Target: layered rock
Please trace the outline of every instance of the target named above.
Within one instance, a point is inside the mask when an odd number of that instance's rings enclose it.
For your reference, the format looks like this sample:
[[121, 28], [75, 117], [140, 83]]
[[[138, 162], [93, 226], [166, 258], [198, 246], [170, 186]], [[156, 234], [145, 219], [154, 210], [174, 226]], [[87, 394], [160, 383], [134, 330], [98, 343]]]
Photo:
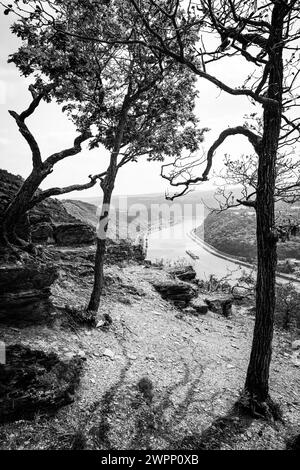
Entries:
[[107, 248], [105, 258], [105, 262], [108, 264], [113, 264], [119, 262], [131, 260], [137, 262], [143, 262], [145, 258], [145, 253], [142, 246], [139, 244], [134, 244], [128, 240], [117, 240], [107, 239]]
[[42, 264], [34, 262], [28, 263], [18, 263], [0, 266], [0, 321], [13, 322], [17, 321], [23, 323], [37, 321], [48, 317], [53, 308], [50, 298], [51, 294], [50, 287], [58, 276], [57, 269], [55, 266]]
[[0, 423], [8, 422], [21, 419], [31, 419], [38, 413], [52, 413], [59, 408], [72, 402], [74, 398], [74, 394], [79, 382], [82, 367], [83, 359], [79, 357], [75, 357], [67, 361], [61, 361], [55, 353], [46, 354], [45, 352], [32, 350], [27, 347], [20, 345], [11, 345], [6, 348], [6, 364], [0, 364]]
[[197, 295], [197, 289], [192, 285], [186, 282], [174, 280], [169, 280], [159, 283], [155, 282], [153, 285], [156, 290], [160, 293], [163, 298], [173, 301], [177, 306], [183, 307], [187, 305], [191, 300], [193, 298]]
[[229, 317], [232, 313], [232, 297], [228, 295], [218, 294], [213, 294], [215, 295], [206, 296], [205, 298], [205, 302], [208, 306], [209, 310], [216, 313], [223, 315], [225, 317]]
[[[71, 245], [92, 244], [95, 239], [95, 228], [91, 225], [84, 223], [71, 215], [59, 200], [52, 198], [47, 198], [29, 211], [27, 215], [22, 218], [19, 223], [16, 230], [19, 237], [27, 241], [31, 238], [33, 243], [47, 244], [52, 243]], [[0, 214], [4, 213], [5, 209], [19, 189], [23, 182], [22, 178], [0, 169]], [[1, 215], [0, 217], [0, 225], [1, 223]]]
[[193, 267], [189, 265], [190, 266], [175, 267], [168, 270], [169, 273], [174, 276], [183, 281], [193, 281], [196, 277], [196, 272]]
[[196, 313], [194, 314], [206, 314], [208, 311], [208, 306], [204, 299], [200, 297], [195, 298], [190, 301], [190, 306], [194, 309]]
[[95, 230], [90, 226], [86, 224], [80, 223], [70, 223], [68, 224], [60, 224], [53, 227], [53, 233], [54, 239], [58, 245], [69, 246], [79, 245], [86, 244], [92, 244], [95, 240]]

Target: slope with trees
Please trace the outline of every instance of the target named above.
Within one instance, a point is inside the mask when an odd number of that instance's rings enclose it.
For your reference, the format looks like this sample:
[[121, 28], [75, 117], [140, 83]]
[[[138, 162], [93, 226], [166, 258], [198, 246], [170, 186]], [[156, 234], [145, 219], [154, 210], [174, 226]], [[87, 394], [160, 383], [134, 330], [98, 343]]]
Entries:
[[[22, 40], [24, 45], [10, 58], [26, 76], [34, 73], [55, 83], [52, 95], [58, 103], [64, 104], [64, 108], [80, 132], [86, 132], [94, 125], [94, 135], [90, 142], [91, 149], [102, 145], [109, 153], [109, 161], [104, 173], [99, 176], [103, 197], [97, 232], [97, 244], [94, 286], [88, 309], [97, 313], [103, 284], [103, 267], [111, 199], [118, 171], [125, 165], [145, 156], [150, 160], [163, 160], [167, 157], [179, 157], [183, 151], [194, 153], [203, 139], [203, 131], [197, 127], [198, 123], [193, 111], [196, 94], [195, 79], [185, 68], [166, 57], [144, 48], [137, 43], [125, 44], [115, 42], [115, 34], [122, 34], [130, 27], [132, 36], [136, 37], [135, 24], [137, 15], [132, 16], [133, 10], [129, 11], [125, 2], [67, 2], [49, 2], [47, 11], [36, 5], [34, 12], [16, 22], [12, 29]], [[49, 20], [49, 7], [53, 17], [53, 22]], [[91, 40], [82, 40], [84, 36], [90, 36]]]
[[[208, 151], [204, 162], [205, 166], [201, 176], [192, 177], [190, 168], [195, 169], [195, 164], [187, 165], [178, 155], [169, 175], [162, 171], [162, 175], [174, 186], [182, 189], [177, 196], [186, 192], [193, 185], [208, 179], [213, 163], [213, 157], [219, 147], [228, 137], [237, 135], [244, 136], [253, 147], [256, 169], [256, 184], [236, 203], [255, 208], [258, 265], [256, 307], [256, 317], [253, 342], [244, 391], [244, 400], [255, 415], [276, 415], [276, 409], [269, 395], [269, 371], [271, 359], [274, 317], [278, 230], [276, 226], [274, 206], [277, 188], [278, 161], [281, 154], [286, 157], [285, 148], [297, 143], [299, 139], [299, 121], [295, 113], [298, 103], [298, 45], [299, 33], [297, 27], [300, 10], [297, 0], [255, 1], [234, 0], [229, 2], [221, 0], [206, 0], [194, 2], [186, 2], [179, 0], [121, 1], [101, 2], [101, 7], [121, 7], [127, 14], [122, 15], [122, 28], [109, 28], [110, 37], [102, 38], [101, 43], [106, 45], [119, 44], [128, 47], [140, 46], [155, 56], [172, 59], [174, 63], [181, 64], [194, 75], [211, 83], [233, 97], [246, 97], [256, 106], [260, 116], [258, 127], [243, 121], [239, 126], [224, 129]], [[33, 8], [31, 15], [38, 18], [43, 27], [52, 25], [56, 34], [64, 37], [80, 38], [84, 45], [96, 43], [93, 29], [74, 32], [72, 22], [62, 25], [57, 18], [62, 2], [54, 2], [57, 10], [53, 16], [43, 8], [43, 4], [53, 4], [53, 2], [39, 2], [29, 2]], [[213, 63], [225, 60], [226, 67], [232, 57], [237, 57], [252, 67], [248, 78], [237, 86], [229, 85], [210, 73], [210, 68]], [[290, 197], [299, 187], [299, 180], [284, 179], [284, 186], [279, 189], [282, 197]], [[220, 38], [219, 47], [211, 47], [216, 37]], [[93, 10], [95, 2], [89, 1], [83, 3]], [[106, 24], [107, 15], [102, 16], [102, 24]], [[80, 7], [83, 1], [75, 4]]]
[[[178, 195], [183, 194], [194, 184], [207, 180], [213, 164], [213, 158], [218, 148], [229, 136], [243, 135], [252, 145], [256, 159], [256, 185], [235, 202], [255, 208], [258, 266], [256, 292], [256, 317], [251, 355], [245, 385], [243, 403], [248, 402], [249, 408], [257, 415], [276, 415], [276, 410], [269, 395], [269, 370], [271, 361], [275, 300], [275, 280], [278, 236], [274, 209], [276, 194], [278, 156], [299, 140], [299, 119], [295, 113], [298, 103], [299, 58], [297, 53], [299, 46], [299, 34], [297, 26], [300, 10], [299, 2], [294, 0], [260, 1], [237, 1], [207, 0], [187, 3], [177, 0], [166, 3], [159, 1], [140, 2], [129, 0], [140, 16], [140, 24], [147, 38], [144, 43], [183, 64], [199, 77], [206, 80], [230, 95], [246, 97], [257, 106], [257, 111], [261, 116], [259, 128], [253, 127], [246, 122], [231, 128], [225, 128], [207, 152], [206, 163], [201, 176], [191, 177], [188, 164], [184, 169], [180, 163], [167, 175], [163, 170], [162, 174], [173, 186], [182, 188]], [[215, 77], [209, 72], [212, 63], [226, 59], [226, 64], [230, 64], [230, 57], [239, 57], [242, 65], [243, 61], [250, 63], [252, 69], [246, 81], [235, 87], [223, 82], [221, 77]], [[296, 181], [285, 180], [281, 193], [288, 196], [299, 188], [299, 179], [296, 173]], [[149, 12], [154, 10], [166, 22], [163, 31], [148, 19]], [[220, 37], [220, 45], [212, 50], [210, 38]], [[195, 27], [199, 36], [189, 43], [187, 37], [194, 37]]]
[[[217, 249], [231, 255], [244, 258], [248, 261], [255, 261], [257, 252], [256, 241], [255, 212], [247, 210], [228, 210], [220, 212], [212, 212], [205, 218], [204, 226], [199, 228], [198, 234], [204, 233], [204, 241], [211, 245]], [[278, 256], [278, 260], [286, 260], [287, 258], [300, 259], [300, 243], [299, 232], [287, 234], [289, 239], [279, 240], [277, 247]], [[299, 214], [291, 211], [291, 208], [287, 213], [292, 215], [288, 219], [293, 218], [299, 225]], [[281, 215], [276, 212], [277, 218]]]
[[28, 212], [32, 208], [45, 199], [51, 196], [67, 193], [76, 190], [83, 190], [94, 186], [101, 175], [90, 176], [90, 181], [85, 184], [76, 184], [60, 188], [57, 187], [37, 192], [41, 184], [53, 170], [56, 164], [67, 158], [80, 153], [82, 143], [92, 136], [88, 130], [83, 132], [75, 138], [73, 146], [62, 150], [51, 155], [43, 160], [37, 140], [29, 129], [26, 123], [26, 119], [34, 113], [43, 99], [47, 101], [50, 100], [49, 93], [53, 92], [53, 85], [45, 85], [41, 80], [37, 80], [36, 84], [29, 87], [33, 99], [27, 109], [20, 114], [14, 111], [9, 111], [10, 115], [14, 118], [21, 134], [29, 146], [32, 154], [32, 170], [29, 176], [25, 180], [17, 193], [4, 210], [3, 214], [1, 214], [1, 244], [8, 247], [17, 246], [22, 247], [22, 249], [32, 250], [33, 248], [30, 242], [25, 240], [18, 235], [16, 230], [19, 222]]

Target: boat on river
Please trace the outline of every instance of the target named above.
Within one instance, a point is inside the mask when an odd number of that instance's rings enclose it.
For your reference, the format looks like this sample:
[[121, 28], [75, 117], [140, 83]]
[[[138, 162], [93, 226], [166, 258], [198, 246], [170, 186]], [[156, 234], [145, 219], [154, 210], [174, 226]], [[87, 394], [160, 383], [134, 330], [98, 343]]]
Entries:
[[199, 256], [190, 251], [191, 250], [186, 250], [186, 253], [194, 260], [199, 259]]

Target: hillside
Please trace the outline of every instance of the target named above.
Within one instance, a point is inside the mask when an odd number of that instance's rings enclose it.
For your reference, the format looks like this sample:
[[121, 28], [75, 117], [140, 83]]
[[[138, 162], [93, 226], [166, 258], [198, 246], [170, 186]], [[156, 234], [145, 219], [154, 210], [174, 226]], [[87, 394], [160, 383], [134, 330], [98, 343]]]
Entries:
[[95, 228], [97, 224], [97, 207], [93, 204], [89, 203], [79, 200], [68, 199], [62, 201], [61, 200], [62, 204], [68, 213], [77, 219], [89, 224]]
[[[235, 406], [244, 383], [253, 332], [253, 296], [233, 295], [230, 285], [195, 279], [196, 273], [191, 267], [177, 266], [175, 271], [145, 262], [141, 247], [128, 242], [109, 241], [105, 264], [105, 286], [95, 325], [90, 320], [86, 307], [93, 286], [95, 255], [95, 244], [78, 244], [78, 227], [88, 227], [94, 236], [94, 229], [77, 218], [92, 223], [95, 212], [94, 206], [78, 201], [67, 203], [71, 216], [60, 201], [50, 199], [29, 215], [38, 221], [32, 228], [48, 227], [53, 231], [70, 228], [72, 234], [61, 238], [59, 243], [46, 239], [35, 256], [3, 263], [0, 268], [0, 324], [1, 328], [0, 359], [0, 449], [11, 450], [69, 450], [153, 449], [198, 450], [285, 449], [293, 436], [299, 435], [300, 405], [298, 391], [299, 387], [300, 343], [297, 339], [297, 326], [284, 331], [281, 322], [283, 311], [277, 313], [270, 386], [272, 397], [280, 403], [285, 425], [254, 418]], [[2, 196], [7, 202], [22, 180], [3, 172]], [[3, 345], [7, 353], [3, 360]]]
[[[185, 204], [190, 211], [191, 207], [195, 209], [197, 204], [205, 206], [206, 210], [216, 208], [218, 207], [218, 203], [215, 197], [215, 189], [210, 190], [198, 190], [192, 191], [185, 195], [175, 199], [172, 201], [166, 199], [166, 195], [163, 193], [141, 194], [125, 196], [121, 195], [112, 197], [112, 204], [116, 209], [123, 208], [129, 209], [136, 204], [141, 204], [150, 212], [151, 206], [155, 213], [156, 205], [164, 205], [171, 206], [178, 205], [183, 211]], [[97, 198], [83, 197], [79, 200], [98, 206], [101, 202], [101, 197]], [[231, 189], [236, 198], [240, 195], [240, 190], [236, 187]], [[170, 194], [173, 194], [172, 190], [170, 190]]]
[[81, 249], [77, 255], [70, 252], [68, 259], [61, 259], [59, 279], [52, 288], [52, 299], [57, 311], [50, 324], [27, 324], [26, 329], [16, 325], [2, 327], [2, 337], [7, 346], [16, 343], [26, 346], [32, 346], [41, 353], [56, 355], [67, 365], [74, 358], [84, 358], [79, 389], [71, 402], [49, 416], [39, 412], [33, 419], [25, 419], [0, 425], [0, 449], [92, 449], [96, 450], [123, 449], [157, 449], [200, 450], [285, 449], [290, 437], [299, 431], [300, 407], [298, 392], [300, 385], [291, 347], [292, 335], [276, 328], [271, 373], [271, 395], [280, 403], [286, 424], [274, 424], [258, 419], [253, 419], [232, 409], [243, 385], [252, 338], [253, 318], [249, 313], [250, 307], [234, 306], [232, 315], [228, 318], [212, 311], [199, 315], [194, 315], [166, 300], [153, 288], [153, 284], [169, 282], [169, 276], [165, 271], [132, 263], [106, 267], [107, 286], [100, 311], [108, 313], [113, 322], [109, 328], [90, 328], [76, 324], [71, 315], [72, 309], [86, 302], [90, 292], [93, 273], [91, 263]]
[[[139, 220], [139, 213], [131, 215], [125, 212], [120, 212], [117, 207], [112, 207], [110, 213], [110, 219], [108, 227], [108, 236], [114, 239], [117, 235], [121, 238], [127, 239], [128, 238], [135, 240], [137, 236], [137, 232], [139, 225], [142, 225], [140, 231], [143, 232], [147, 230], [147, 217], [143, 217]], [[84, 200], [78, 200], [68, 199], [61, 201], [62, 204], [69, 214], [79, 220], [95, 228], [96, 228], [99, 218], [98, 212], [100, 208], [96, 199], [91, 199], [94, 203], [87, 202]]]
[[[29, 211], [27, 215], [20, 220], [17, 227], [17, 232], [23, 239], [27, 240], [31, 239], [35, 243], [50, 244], [54, 243], [63, 244], [77, 244], [94, 243], [95, 231], [91, 226], [75, 217], [66, 210], [60, 200], [53, 198], [47, 198]], [[5, 209], [19, 189], [23, 182], [23, 178], [12, 174], [0, 168], [0, 225], [1, 223], [1, 215], [4, 213]]]
[[[256, 255], [256, 228], [255, 215], [254, 211], [244, 210], [229, 210], [219, 213], [212, 213], [207, 216], [204, 223], [204, 241], [223, 252], [235, 256], [242, 257], [249, 261], [255, 259]], [[279, 259], [284, 260], [290, 258], [300, 260], [300, 234], [283, 242], [279, 240], [278, 247], [278, 255]], [[300, 220], [298, 211], [296, 209], [293, 213], [296, 218]], [[202, 226], [198, 230], [198, 234], [202, 235]]]

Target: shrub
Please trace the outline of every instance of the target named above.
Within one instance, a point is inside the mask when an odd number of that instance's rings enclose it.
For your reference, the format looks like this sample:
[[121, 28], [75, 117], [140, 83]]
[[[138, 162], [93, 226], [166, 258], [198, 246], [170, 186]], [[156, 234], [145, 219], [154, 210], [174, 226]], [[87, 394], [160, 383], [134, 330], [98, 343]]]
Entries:
[[278, 285], [277, 290], [275, 317], [276, 322], [283, 328], [288, 329], [295, 326], [299, 328], [300, 326], [300, 294], [295, 288], [294, 284], [292, 282], [288, 282], [290, 283]]

